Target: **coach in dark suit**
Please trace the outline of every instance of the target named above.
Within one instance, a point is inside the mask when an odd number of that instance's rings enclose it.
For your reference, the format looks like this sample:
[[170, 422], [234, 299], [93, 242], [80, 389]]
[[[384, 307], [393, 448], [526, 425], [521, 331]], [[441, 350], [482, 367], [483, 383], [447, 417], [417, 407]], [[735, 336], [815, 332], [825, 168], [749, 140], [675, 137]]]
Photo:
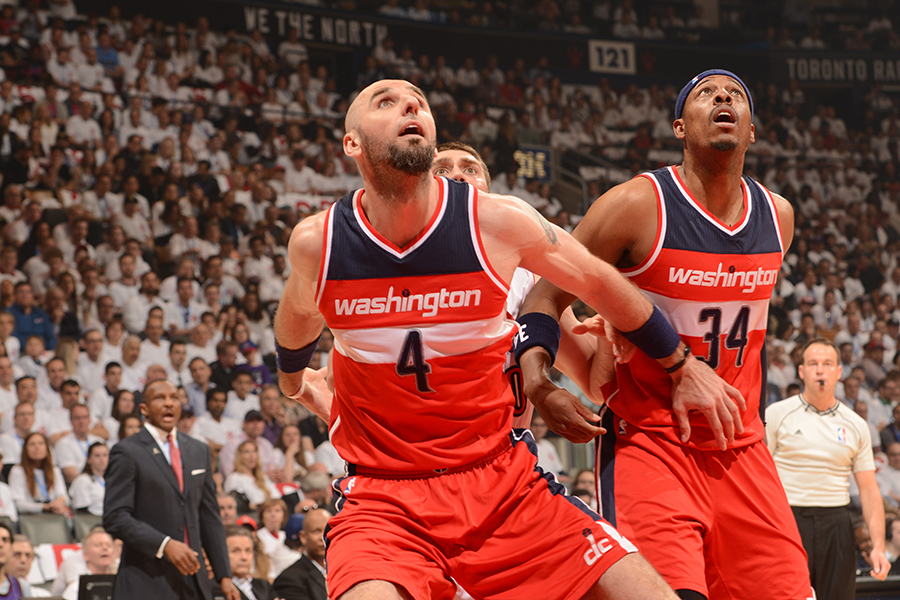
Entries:
[[[113, 592], [114, 600], [212, 600], [211, 586], [200, 550], [204, 548], [227, 600], [239, 600], [239, 595], [232, 582], [223, 526], [219, 515], [208, 447], [200, 442], [175, 431], [181, 410], [175, 385], [165, 380], [157, 380], [147, 384], [142, 393], [141, 411], [148, 421], [140, 432], [121, 441], [113, 447], [105, 477], [107, 485], [104, 504], [103, 525], [110, 534], [123, 540], [124, 546]], [[169, 440], [170, 432], [174, 434], [174, 445]], [[176, 468], [169, 461], [174, 455]]]
[[324, 529], [331, 514], [323, 509], [315, 509], [306, 514], [300, 536], [305, 549], [303, 555], [293, 564], [282, 572], [274, 581], [273, 590], [276, 596], [285, 600], [327, 600], [326, 578], [324, 573], [325, 567], [325, 545], [323, 537]]

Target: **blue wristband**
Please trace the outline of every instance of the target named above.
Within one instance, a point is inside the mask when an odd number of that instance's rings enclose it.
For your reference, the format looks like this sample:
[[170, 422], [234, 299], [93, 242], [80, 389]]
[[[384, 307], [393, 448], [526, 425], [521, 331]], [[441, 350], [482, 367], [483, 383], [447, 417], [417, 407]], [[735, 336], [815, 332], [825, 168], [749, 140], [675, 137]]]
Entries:
[[294, 350], [286, 349], [280, 346], [276, 340], [275, 344], [276, 364], [279, 371], [286, 373], [296, 373], [301, 371], [309, 365], [316, 350], [321, 334], [313, 342], [299, 349]]
[[553, 318], [543, 313], [535, 312], [519, 316], [517, 321], [520, 325], [519, 331], [513, 340], [513, 355], [517, 365], [522, 354], [531, 347], [538, 346], [544, 348], [551, 356], [551, 365], [554, 361], [559, 348], [561, 334], [561, 330], [558, 322]]
[[671, 356], [681, 343], [680, 337], [658, 307], [654, 306], [653, 314], [640, 328], [631, 332], [623, 333], [624, 337], [652, 359], [661, 359]]

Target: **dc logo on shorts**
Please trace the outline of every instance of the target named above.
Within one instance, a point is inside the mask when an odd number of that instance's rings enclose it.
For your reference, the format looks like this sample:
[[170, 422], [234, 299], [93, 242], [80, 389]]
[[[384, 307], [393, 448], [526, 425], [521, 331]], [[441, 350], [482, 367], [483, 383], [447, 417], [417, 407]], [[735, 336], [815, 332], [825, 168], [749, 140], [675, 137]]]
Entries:
[[847, 442], [846, 429], [843, 427], [837, 427], [837, 438], [838, 442], [842, 444], [846, 444]]
[[349, 495], [352, 489], [355, 485], [355, 477], [350, 477], [347, 481], [344, 487], [343, 492], [344, 496]]
[[612, 549], [613, 547], [608, 538], [605, 537], [601, 538], [599, 542], [595, 539], [594, 534], [589, 529], [585, 529], [582, 533], [586, 539], [590, 547], [591, 548], [584, 553], [583, 557], [587, 565], [591, 566], [601, 558], [603, 554]]

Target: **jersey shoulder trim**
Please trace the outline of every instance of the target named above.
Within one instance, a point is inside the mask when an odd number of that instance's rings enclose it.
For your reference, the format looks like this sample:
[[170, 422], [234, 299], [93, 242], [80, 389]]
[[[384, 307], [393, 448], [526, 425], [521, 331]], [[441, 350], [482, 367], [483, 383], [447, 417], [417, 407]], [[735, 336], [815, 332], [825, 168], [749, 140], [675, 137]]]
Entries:
[[[335, 207], [339, 204], [334, 202], [327, 210], [326, 219], [323, 236], [322, 258], [320, 262], [318, 277], [317, 276], [315, 303], [319, 305], [325, 285], [331, 256], [331, 242], [333, 237], [334, 217]], [[361, 193], [360, 189], [353, 194]]]
[[664, 244], [668, 223], [665, 201], [665, 195], [655, 173], [642, 173], [636, 177], [643, 177], [649, 180], [653, 185], [656, 198], [657, 216], [657, 227], [654, 242], [651, 251], [638, 265], [620, 270], [623, 275], [627, 277], [631, 277], [636, 276], [644, 272], [654, 264], [662, 249]]
[[510, 288], [494, 269], [489, 260], [483, 244], [478, 218], [478, 201], [479, 195], [478, 190], [469, 184], [467, 184], [468, 190], [468, 207], [470, 232], [474, 250], [481, 266], [484, 271], [492, 281], [505, 295], [509, 294]]

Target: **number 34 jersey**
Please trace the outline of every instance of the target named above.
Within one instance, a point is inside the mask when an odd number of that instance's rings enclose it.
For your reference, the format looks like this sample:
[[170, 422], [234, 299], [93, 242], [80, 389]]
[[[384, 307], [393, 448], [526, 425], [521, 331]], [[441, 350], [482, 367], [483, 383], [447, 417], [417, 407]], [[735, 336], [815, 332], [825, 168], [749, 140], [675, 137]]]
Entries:
[[472, 463], [495, 449], [509, 432], [514, 398], [501, 368], [517, 325], [506, 316], [507, 285], [491, 268], [482, 246], [477, 219], [478, 192], [471, 186], [439, 177], [440, 195], [435, 214], [419, 236], [400, 249], [373, 229], [361, 206], [364, 189], [341, 199], [329, 209], [317, 290], [317, 304], [335, 338], [333, 361], [335, 396], [331, 416], [332, 443], [346, 461], [372, 468], [407, 471], [441, 469]]
[[[744, 446], [763, 438], [765, 434], [758, 410], [766, 382], [764, 351], [769, 301], [783, 258], [782, 238], [776, 209], [770, 192], [747, 176], [742, 179], [744, 209], [741, 221], [729, 227], [710, 213], [689, 192], [673, 166], [641, 175], [654, 183], [657, 198], [658, 228], [653, 250], [644, 262], [622, 273], [642, 289], [667, 317], [694, 355], [703, 360], [726, 381], [738, 389], [746, 400], [747, 408], [743, 413], [744, 433], [736, 436], [734, 446]], [[656, 362], [639, 351], [630, 363], [617, 367], [618, 392], [610, 399], [610, 407], [629, 424], [661, 433], [680, 444], [678, 427], [671, 400], [671, 379]], [[705, 415], [690, 413], [692, 433], [689, 445], [702, 449], [717, 448]]]

